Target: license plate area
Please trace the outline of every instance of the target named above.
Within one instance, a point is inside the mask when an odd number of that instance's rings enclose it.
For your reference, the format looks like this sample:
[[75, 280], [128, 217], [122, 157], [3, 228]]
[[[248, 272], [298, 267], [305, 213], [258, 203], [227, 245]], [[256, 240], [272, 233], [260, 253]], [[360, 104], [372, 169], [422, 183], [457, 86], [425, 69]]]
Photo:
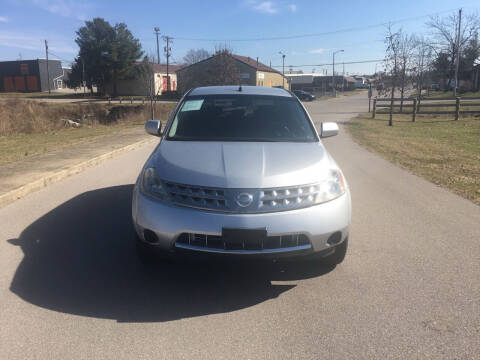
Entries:
[[265, 228], [255, 229], [244, 229], [226, 228], [222, 228], [222, 236], [225, 242], [225, 248], [228, 250], [259, 250], [263, 249], [263, 243], [267, 237], [267, 232]]

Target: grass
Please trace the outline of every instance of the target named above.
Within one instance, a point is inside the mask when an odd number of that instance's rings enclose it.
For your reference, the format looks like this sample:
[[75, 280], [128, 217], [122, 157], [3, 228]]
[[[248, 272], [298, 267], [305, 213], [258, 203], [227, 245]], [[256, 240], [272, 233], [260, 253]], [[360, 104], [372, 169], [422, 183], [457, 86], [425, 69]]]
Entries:
[[69, 128], [42, 133], [22, 134], [17, 134], [9, 136], [0, 136], [0, 165], [21, 160], [29, 156], [46, 153], [60, 148], [69, 146], [83, 142], [91, 141], [100, 137], [116, 134], [140, 126], [144, 124], [133, 124], [128, 123], [111, 126], [112, 125], [102, 125], [77, 128]]
[[376, 119], [372, 119], [370, 114], [362, 114], [350, 121], [346, 127], [356, 141], [368, 149], [379, 154], [386, 159], [407, 169], [414, 173], [469, 199], [480, 205], [480, 117], [464, 117], [456, 121], [446, 115], [418, 115], [415, 123], [411, 122], [411, 115], [394, 115], [394, 126], [388, 127], [388, 114], [378, 114]]
[[[0, 164], [21, 160], [27, 156], [45, 153], [63, 147], [128, 130], [134, 127], [142, 126], [150, 116], [150, 105], [132, 104], [81, 104], [59, 103], [41, 103], [24, 99], [11, 99], [3, 101], [0, 107]], [[165, 121], [175, 105], [174, 103], [157, 103], [155, 107], [155, 118]], [[65, 119], [76, 121], [82, 126], [76, 128], [65, 127]]]
[[[449, 98], [453, 97], [453, 91], [431, 91], [429, 95], [427, 97], [427, 92], [425, 89], [423, 92], [422, 90], [422, 94], [425, 98], [434, 99]], [[459, 93], [456, 94], [460, 97], [471, 97], [480, 98], [480, 92], [473, 92], [469, 91], [471, 92]]]
[[[9, 99], [60, 99], [83, 100], [81, 99], [90, 100], [108, 100], [109, 98], [117, 100], [122, 97], [123, 101], [138, 100], [142, 100], [149, 101], [147, 96], [141, 96], [137, 95], [131, 96], [118, 96], [115, 98], [105, 95], [101, 96], [96, 93], [92, 95], [87, 91], [85, 95], [82, 91], [65, 93], [66, 92], [57, 92], [53, 91], [49, 94], [48, 92], [0, 92], [0, 98]], [[179, 99], [173, 97], [163, 96], [159, 96], [156, 101], [174, 101]]]
[[[5, 98], [13, 98], [36, 99], [79, 99], [84, 98], [83, 92], [72, 93], [56, 92], [51, 92], [50, 94], [47, 92], [1, 92], [0, 97]], [[88, 91], [86, 94], [86, 98], [90, 97]]]

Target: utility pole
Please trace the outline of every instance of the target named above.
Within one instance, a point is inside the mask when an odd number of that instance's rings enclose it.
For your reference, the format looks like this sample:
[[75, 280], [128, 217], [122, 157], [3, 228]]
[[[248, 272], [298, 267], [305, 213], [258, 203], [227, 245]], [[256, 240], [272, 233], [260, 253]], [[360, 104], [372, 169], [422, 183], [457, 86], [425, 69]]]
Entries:
[[284, 67], [285, 59], [286, 55], [280, 51], [279, 54], [282, 55], [282, 87], [285, 88], [284, 83], [284, 78], [285, 80], [284, 73]]
[[456, 47], [455, 70], [455, 80], [454, 93], [454, 97], [457, 97], [458, 81], [459, 61], [461, 48], [460, 50], [461, 32], [461, 24], [462, 10], [460, 7], [458, 17], [458, 27], [456, 40], [456, 44], [455, 49]]
[[172, 39], [172, 38], [168, 36], [164, 36], [163, 38], [166, 43], [166, 47], [165, 45], [164, 49], [166, 56], [166, 62], [167, 80], [167, 91], [170, 91], [170, 87], [169, 68], [169, 57], [171, 56], [170, 51], [171, 53], [170, 43]]
[[344, 52], [343, 48], [342, 50], [340, 50], [333, 52], [333, 65], [332, 84], [333, 96], [336, 97], [335, 77], [335, 54], [340, 52]]
[[154, 29], [156, 36], [157, 53], [157, 63], [160, 64], [159, 45], [159, 37], [158, 39], [160, 29], [158, 28], [160, 27], [155, 27]]
[[47, 76], [48, 90], [49, 94], [51, 93], [50, 84], [49, 67], [48, 49], [48, 43], [46, 39], [45, 41], [46, 59]]
[[344, 93], [345, 87], [345, 63], [343, 62], [342, 78], [342, 93]]

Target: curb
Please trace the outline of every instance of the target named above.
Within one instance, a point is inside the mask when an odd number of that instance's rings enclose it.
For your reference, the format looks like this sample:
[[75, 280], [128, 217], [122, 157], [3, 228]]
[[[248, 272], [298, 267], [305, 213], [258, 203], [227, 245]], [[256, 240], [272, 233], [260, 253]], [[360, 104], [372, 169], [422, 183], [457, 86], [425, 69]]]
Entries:
[[31, 193], [39, 190], [49, 185], [81, 172], [88, 168], [99, 164], [119, 154], [133, 150], [156, 140], [152, 138], [139, 141], [134, 143], [114, 150], [74, 165], [66, 169], [49, 174], [40, 178], [39, 179], [15, 189], [0, 195], [0, 208], [5, 206]]

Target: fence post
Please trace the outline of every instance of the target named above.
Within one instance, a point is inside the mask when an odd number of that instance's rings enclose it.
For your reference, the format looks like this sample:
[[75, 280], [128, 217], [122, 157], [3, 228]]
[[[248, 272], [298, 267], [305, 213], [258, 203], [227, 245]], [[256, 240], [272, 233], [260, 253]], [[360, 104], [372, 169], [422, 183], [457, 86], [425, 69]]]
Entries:
[[458, 120], [459, 119], [460, 105], [460, 97], [457, 97], [456, 100], [456, 105], [455, 116], [455, 120]]
[[417, 110], [417, 99], [413, 99], [413, 103], [412, 116], [412, 122], [415, 122]]
[[376, 104], [377, 100], [378, 99], [374, 98], [373, 103], [373, 107], [372, 118], [374, 119], [376, 115]]
[[111, 99], [109, 96], [108, 101], [109, 106], [111, 103]]
[[146, 99], [142, 97], [142, 105], [144, 105], [145, 100]]
[[130, 100], [131, 104], [133, 104], [133, 97], [131, 97]]
[[122, 104], [122, 97], [119, 97], [119, 103]]

